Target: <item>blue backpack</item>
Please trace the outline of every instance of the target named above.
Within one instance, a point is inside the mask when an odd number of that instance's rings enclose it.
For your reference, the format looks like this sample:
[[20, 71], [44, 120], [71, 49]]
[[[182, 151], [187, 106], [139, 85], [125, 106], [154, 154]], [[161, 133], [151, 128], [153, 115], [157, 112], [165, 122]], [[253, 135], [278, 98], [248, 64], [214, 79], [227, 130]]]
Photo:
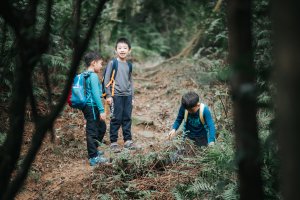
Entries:
[[86, 105], [87, 101], [90, 97], [86, 95], [86, 79], [90, 76], [90, 72], [84, 72], [75, 76], [67, 101], [70, 107], [75, 108], [82, 110], [83, 110]]
[[[103, 73], [103, 77], [101, 81], [102, 83], [102, 90], [103, 92], [102, 97], [105, 98], [106, 98], [105, 88], [107, 88], [111, 86], [112, 88], [111, 87], [112, 96], [114, 96], [115, 79], [116, 75], [117, 75], [118, 67], [118, 61], [115, 57], [112, 61], [113, 62], [112, 65], [112, 70], [110, 75], [111, 79], [110, 77], [110, 82], [106, 85], [104, 84], [105, 80], [104, 82], [107, 66], [105, 69]], [[129, 69], [129, 77], [131, 76], [132, 72], [132, 63], [128, 61], [127, 62]]]

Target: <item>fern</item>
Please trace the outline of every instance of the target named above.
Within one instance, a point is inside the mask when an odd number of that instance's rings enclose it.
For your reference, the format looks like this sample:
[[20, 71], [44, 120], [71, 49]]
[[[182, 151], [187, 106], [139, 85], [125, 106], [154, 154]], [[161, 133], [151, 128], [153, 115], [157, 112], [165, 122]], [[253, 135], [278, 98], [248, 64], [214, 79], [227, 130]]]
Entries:
[[190, 192], [201, 194], [203, 192], [214, 192], [216, 190], [214, 186], [206, 181], [206, 180], [202, 178], [199, 178], [195, 180], [195, 181], [187, 191]]
[[222, 199], [227, 200], [234, 200], [238, 199], [239, 195], [238, 197], [237, 189], [237, 185], [236, 184], [232, 185], [229, 185], [227, 190], [226, 188], [220, 197], [222, 197]]
[[102, 200], [109, 200], [113, 199], [112, 196], [108, 195], [109, 194], [105, 194], [103, 195], [101, 194], [97, 196], [97, 199]]

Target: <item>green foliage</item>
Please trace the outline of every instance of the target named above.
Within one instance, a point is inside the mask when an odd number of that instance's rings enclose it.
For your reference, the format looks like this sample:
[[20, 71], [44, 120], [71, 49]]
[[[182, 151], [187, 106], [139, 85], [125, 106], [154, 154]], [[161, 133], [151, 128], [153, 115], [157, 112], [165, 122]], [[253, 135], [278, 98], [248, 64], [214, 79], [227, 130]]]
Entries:
[[[269, 1], [265, 0], [261, 1], [254, 1], [253, 18], [253, 29], [254, 63], [256, 68], [258, 79], [259, 94], [264, 94], [265, 98], [267, 96], [269, 97], [269, 101], [259, 102], [264, 103], [270, 106], [272, 102], [270, 98], [273, 94], [272, 85], [269, 79], [273, 70], [273, 61], [272, 54], [273, 44], [271, 38], [273, 33], [270, 14], [270, 8]], [[266, 100], [266, 98], [263, 99]]]
[[219, 141], [215, 146], [208, 148], [204, 149], [203, 151], [199, 152], [196, 158], [197, 163], [201, 166], [201, 171], [198, 176], [194, 181], [187, 185], [180, 185], [175, 188], [173, 192], [174, 196], [178, 199], [206, 199], [204, 198], [213, 199], [229, 199], [233, 197], [236, 199], [237, 195], [237, 178], [235, 174], [236, 169], [234, 160], [234, 152], [232, 144], [232, 134], [224, 130], [220, 132]]
[[[233, 137], [231, 133], [225, 130], [222, 130], [218, 139], [219, 141], [215, 146], [207, 148], [200, 152], [195, 161], [201, 166], [201, 170], [196, 179], [188, 184], [180, 184], [173, 190], [173, 194], [176, 199], [216, 199], [229, 200], [238, 199], [238, 181], [236, 173], [237, 169], [234, 158], [235, 154], [233, 146]], [[267, 126], [260, 129], [262, 144], [262, 175], [264, 182], [264, 189], [265, 199], [280, 199], [279, 186], [279, 170], [278, 149], [272, 134], [266, 130]], [[264, 118], [266, 117], [271, 118], [270, 114], [264, 113], [260, 113], [260, 117]], [[264, 120], [266, 124], [270, 120]]]
[[258, 114], [259, 130], [259, 135], [262, 142], [262, 150], [261, 148], [262, 156], [262, 176], [264, 184], [264, 189], [265, 199], [273, 200], [281, 199], [281, 196], [279, 188], [279, 183], [280, 177], [279, 168], [278, 145], [274, 135], [272, 126], [273, 122], [274, 114], [267, 109], [261, 109]]
[[188, 1], [179, 0], [171, 1], [167, 0], [157, 1], [145, 0], [147, 1], [130, 0], [132, 1], [124, 1], [118, 14], [119, 23], [115, 24], [112, 34], [111, 41], [115, 41], [119, 37], [123, 35], [127, 37], [137, 46], [154, 51], [165, 57], [169, 57], [178, 53], [186, 44], [194, 34], [198, 31], [199, 27], [203, 20], [212, 9], [212, 7], [202, 2], [188, 0]]
[[2, 146], [7, 136], [7, 134], [5, 133], [0, 132], [0, 148]]

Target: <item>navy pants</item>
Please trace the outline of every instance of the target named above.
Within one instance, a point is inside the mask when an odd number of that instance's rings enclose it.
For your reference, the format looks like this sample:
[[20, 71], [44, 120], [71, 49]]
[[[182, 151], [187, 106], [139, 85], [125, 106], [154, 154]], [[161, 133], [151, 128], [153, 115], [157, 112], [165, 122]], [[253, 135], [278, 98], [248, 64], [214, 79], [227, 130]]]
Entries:
[[208, 144], [208, 142], [207, 137], [198, 137], [191, 139], [193, 140], [195, 145], [200, 147], [203, 146], [207, 146]]
[[186, 137], [191, 140], [192, 140], [195, 145], [200, 147], [202, 146], [206, 146], [208, 145], [208, 141], [206, 136], [191, 137], [187, 136]]
[[[99, 142], [103, 142], [102, 141], [106, 131], [106, 126], [105, 121], [99, 119], [99, 111], [97, 107], [96, 106], [90, 107], [92, 106], [87, 106], [83, 109], [83, 113], [86, 120], [86, 133], [87, 149], [89, 158], [96, 157], [97, 155], [97, 147], [99, 146]], [[93, 112], [94, 109], [94, 114]]]
[[116, 142], [117, 142], [118, 138], [118, 131], [121, 126], [122, 126], [123, 135], [124, 141], [131, 140], [132, 140], [131, 128], [131, 124], [132, 120], [131, 121], [132, 107], [132, 96], [114, 96], [113, 99], [113, 103], [111, 107], [112, 117], [111, 116], [110, 127], [110, 139], [111, 143]]

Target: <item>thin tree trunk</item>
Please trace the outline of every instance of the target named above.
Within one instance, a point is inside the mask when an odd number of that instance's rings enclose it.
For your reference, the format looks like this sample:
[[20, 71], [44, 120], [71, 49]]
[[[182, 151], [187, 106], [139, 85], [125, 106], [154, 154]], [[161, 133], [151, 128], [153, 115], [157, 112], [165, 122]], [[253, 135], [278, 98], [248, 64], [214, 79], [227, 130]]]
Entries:
[[[80, 5], [81, 0], [78, 0], [77, 9], [77, 15], [75, 19], [74, 40], [76, 42], [74, 46], [73, 56], [68, 79], [58, 103], [54, 106], [49, 114], [45, 116], [38, 115], [37, 111], [35, 98], [33, 94], [32, 81], [31, 79], [33, 71], [42, 54], [47, 51], [49, 44], [49, 36], [51, 31], [50, 24], [53, 0], [47, 0], [46, 22], [40, 35], [31, 33], [30, 28], [34, 25], [36, 17], [36, 9], [39, 1], [33, 1], [28, 10], [30, 10], [28, 21], [22, 20], [21, 24], [19, 20], [23, 17], [22, 13], [16, 12], [11, 4], [8, 0], [0, 2], [0, 15], [14, 30], [17, 40], [18, 58], [19, 58], [15, 72], [15, 82], [13, 86], [13, 91], [12, 100], [10, 106], [11, 111], [9, 133], [1, 150], [0, 155], [0, 199], [13, 199], [23, 184], [33, 161], [46, 135], [47, 131], [52, 129], [55, 120], [63, 108], [65, 104], [70, 86], [83, 54], [87, 48], [99, 16], [101, 13], [107, 0], [100, 0], [94, 13], [90, 20], [90, 24], [86, 33], [81, 39], [79, 36], [80, 26]], [[22, 144], [25, 120], [25, 109], [28, 96], [30, 100], [36, 129], [32, 138], [32, 142], [28, 151], [20, 165], [20, 169], [16, 170], [16, 165], [18, 161]]]
[[300, 182], [300, 131], [299, 127], [300, 121], [300, 45], [300, 29], [299, 25], [300, 15], [299, 11], [300, 7], [300, 2], [289, 0], [283, 2], [276, 0], [273, 9], [274, 18], [275, 44], [276, 71], [278, 87], [277, 108], [277, 131], [278, 135], [281, 160], [282, 180], [282, 192], [285, 200], [294, 200], [300, 198], [300, 192], [299, 188]]
[[240, 199], [245, 200], [258, 200], [263, 199], [262, 181], [260, 173], [261, 167], [259, 156], [259, 144], [256, 114], [257, 110], [256, 101], [256, 88], [255, 83], [256, 79], [255, 70], [253, 64], [252, 40], [251, 31], [251, 0], [230, 0], [228, 3], [228, 18], [229, 40], [229, 58], [233, 71], [233, 76], [231, 81], [232, 87], [233, 106], [234, 112], [234, 122], [236, 138], [238, 168], [239, 186]]

